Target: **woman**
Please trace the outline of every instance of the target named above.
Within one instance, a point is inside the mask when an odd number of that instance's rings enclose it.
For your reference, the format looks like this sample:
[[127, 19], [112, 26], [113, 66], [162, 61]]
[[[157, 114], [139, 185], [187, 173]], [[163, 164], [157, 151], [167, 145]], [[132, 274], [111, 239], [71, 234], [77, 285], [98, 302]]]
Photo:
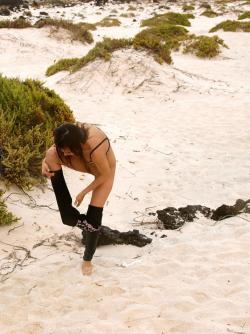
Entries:
[[[92, 271], [92, 266], [91, 261], [95, 251], [102, 219], [103, 208], [112, 188], [114, 180], [116, 165], [116, 159], [108, 138], [102, 130], [93, 124], [83, 123], [78, 122], [75, 124], [65, 123], [54, 130], [54, 144], [47, 150], [45, 158], [42, 163], [42, 174], [51, 179], [52, 186], [55, 194], [61, 217], [63, 223], [70, 226], [76, 226], [83, 230], [86, 230], [86, 241], [85, 250], [83, 258], [82, 270], [84, 275], [90, 275]], [[74, 203], [78, 208], [87, 193], [92, 192], [91, 200], [86, 214], [80, 214], [78, 210], [72, 206], [72, 200], [63, 176], [62, 166], [66, 166], [77, 171], [91, 174], [96, 178], [90, 184], [77, 195]]]

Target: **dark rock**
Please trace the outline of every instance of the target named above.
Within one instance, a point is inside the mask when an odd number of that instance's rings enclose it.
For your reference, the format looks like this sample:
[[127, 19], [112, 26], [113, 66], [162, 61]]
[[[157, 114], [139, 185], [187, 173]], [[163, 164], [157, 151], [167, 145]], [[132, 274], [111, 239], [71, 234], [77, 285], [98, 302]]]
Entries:
[[213, 213], [211, 217], [212, 219], [217, 221], [220, 220], [225, 219], [229, 217], [231, 217], [243, 212], [246, 213], [250, 213], [250, 200], [245, 201], [239, 198], [233, 206], [229, 206], [224, 204], [216, 209]]
[[0, 16], [9, 16], [11, 14], [10, 10], [6, 7], [2, 7], [4, 8], [0, 8]]
[[46, 16], [50, 15], [46, 12], [42, 11], [38, 14], [45, 16]]
[[212, 212], [210, 208], [204, 206], [198, 205], [188, 205], [188, 206], [177, 209], [173, 207], [169, 207], [162, 210], [157, 210], [158, 219], [162, 222], [165, 229], [171, 229], [171, 230], [179, 228], [187, 221], [190, 222], [197, 218], [196, 214], [198, 212], [202, 213], [205, 217], [210, 217]]
[[108, 1], [109, 0], [95, 0], [95, 5], [97, 6], [101, 6], [105, 5]]
[[23, 7], [25, 9], [29, 9], [29, 5], [27, 4], [23, 4], [22, 8]]
[[[129, 244], [134, 245], [140, 247], [142, 247], [152, 242], [152, 239], [142, 234], [140, 234], [138, 230], [136, 230], [125, 232], [121, 232], [117, 230], [114, 230], [106, 226], [102, 226], [99, 237], [98, 242], [98, 246], [104, 245], [108, 245], [113, 244], [111, 245], [120, 244]], [[86, 237], [86, 233], [84, 230], [82, 233], [82, 243], [85, 244]]]
[[216, 209], [214, 210], [209, 208], [205, 206], [197, 205], [189, 205], [185, 207], [176, 208], [172, 207], [168, 207], [162, 210], [157, 210], [158, 219], [163, 223], [163, 228], [173, 230], [179, 228], [186, 222], [192, 222], [196, 218], [198, 212], [205, 216], [206, 218], [210, 218], [217, 221], [230, 217], [234, 216], [243, 212], [246, 213], [250, 213], [250, 200], [245, 201], [239, 198], [233, 206], [229, 206], [224, 204]]

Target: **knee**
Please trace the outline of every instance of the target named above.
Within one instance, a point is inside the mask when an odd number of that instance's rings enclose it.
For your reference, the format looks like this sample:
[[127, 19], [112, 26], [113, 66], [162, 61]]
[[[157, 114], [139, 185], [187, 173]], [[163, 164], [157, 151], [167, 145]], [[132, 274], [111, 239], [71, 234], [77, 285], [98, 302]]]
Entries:
[[101, 225], [102, 222], [103, 208], [101, 207], [94, 206], [90, 204], [87, 211], [86, 218], [87, 222], [92, 225], [95, 229], [98, 229]]

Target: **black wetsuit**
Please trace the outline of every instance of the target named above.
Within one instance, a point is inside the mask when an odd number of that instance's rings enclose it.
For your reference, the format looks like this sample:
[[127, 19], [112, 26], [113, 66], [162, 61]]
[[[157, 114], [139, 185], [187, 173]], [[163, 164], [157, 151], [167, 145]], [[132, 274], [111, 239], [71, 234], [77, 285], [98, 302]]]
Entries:
[[[101, 226], [103, 210], [103, 207], [99, 207], [89, 204], [87, 214], [81, 214], [76, 208], [72, 206], [72, 199], [65, 181], [62, 169], [58, 169], [60, 170], [54, 171], [54, 176], [51, 177], [51, 181], [52, 185], [56, 198], [61, 217], [63, 224], [65, 224], [73, 227], [76, 226], [83, 230], [86, 230], [86, 241], [85, 250], [83, 258], [86, 261], [91, 261], [96, 249], [99, 233]], [[90, 158], [94, 150], [96, 149], [107, 139], [107, 137], [93, 149], [90, 154]], [[110, 147], [110, 142], [109, 147], [106, 153], [107, 153]], [[89, 163], [95, 163], [90, 161]]]

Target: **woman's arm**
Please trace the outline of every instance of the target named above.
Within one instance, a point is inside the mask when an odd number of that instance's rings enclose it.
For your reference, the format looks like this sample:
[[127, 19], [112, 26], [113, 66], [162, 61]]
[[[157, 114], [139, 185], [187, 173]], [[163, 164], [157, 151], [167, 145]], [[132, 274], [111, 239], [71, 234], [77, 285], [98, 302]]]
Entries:
[[106, 181], [108, 180], [111, 174], [111, 170], [105, 153], [103, 154], [99, 154], [95, 152], [95, 156], [94, 158], [92, 154], [92, 161], [95, 162], [95, 163], [100, 174], [97, 176], [93, 182], [77, 195], [74, 204], [77, 206], [79, 206], [83, 200], [84, 196], [91, 191], [95, 190], [97, 188]]
[[52, 145], [47, 151], [45, 157], [42, 161], [42, 175], [47, 177], [50, 178], [55, 175], [54, 174], [53, 171], [55, 171], [61, 168], [61, 164], [57, 154], [56, 149], [54, 145]]
[[106, 153], [101, 151], [96, 150], [92, 155], [92, 160], [95, 164], [99, 172], [99, 174], [92, 183], [91, 183], [82, 191], [84, 195], [96, 189], [97, 188], [106, 181], [108, 180], [111, 174], [111, 169], [108, 162], [106, 155]]

